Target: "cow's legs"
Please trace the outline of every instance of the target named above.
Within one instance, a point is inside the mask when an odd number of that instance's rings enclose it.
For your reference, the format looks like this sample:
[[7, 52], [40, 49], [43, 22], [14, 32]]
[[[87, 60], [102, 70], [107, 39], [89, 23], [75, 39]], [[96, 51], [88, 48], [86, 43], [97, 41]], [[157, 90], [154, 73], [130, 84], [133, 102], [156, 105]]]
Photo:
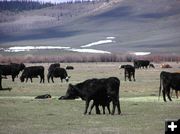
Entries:
[[47, 80], [49, 84], [50, 74], [50, 73], [47, 74]]
[[175, 90], [176, 96], [178, 100], [178, 90]]
[[135, 72], [134, 71], [132, 75], [133, 75], [134, 82], [135, 80]]
[[173, 97], [173, 89], [171, 92], [171, 97]]
[[118, 97], [117, 104], [118, 114], [121, 114], [120, 104], [119, 99]]
[[42, 76], [40, 76], [40, 83], [43, 82], [44, 84], [44, 75]]
[[110, 104], [108, 104], [107, 107], [109, 114], [111, 114], [110, 108]]
[[42, 81], [44, 84], [45, 79], [43, 74], [41, 79], [42, 79], [41, 83]]
[[165, 89], [162, 90], [163, 94], [163, 98], [166, 103], [166, 94]]
[[167, 92], [167, 93], [168, 98], [171, 102], [172, 100], [170, 96], [170, 88]]
[[2, 76], [0, 74], [0, 91], [2, 88]]
[[12, 81], [14, 82], [16, 76], [13, 76], [12, 74]]
[[94, 101], [90, 108], [89, 115], [90, 115], [92, 110], [95, 105]]
[[26, 84], [28, 80], [28, 77], [26, 77]]
[[54, 84], [53, 76], [51, 76], [51, 79]]
[[114, 99], [113, 100], [113, 109], [111, 114], [114, 115], [116, 106], [116, 103]]
[[96, 104], [95, 106], [96, 110], [96, 114], [101, 114], [99, 108], [100, 107]]
[[126, 72], [125, 70], [124, 76], [125, 82], [126, 80]]
[[33, 82], [32, 79], [32, 77], [30, 77], [31, 83]]
[[131, 75], [129, 71], [128, 76], [129, 81], [131, 81]]
[[87, 112], [89, 105], [90, 100], [88, 99], [87, 98], [86, 103], [84, 114], [87, 114]]
[[102, 106], [103, 110], [103, 114], [105, 114], [105, 106]]

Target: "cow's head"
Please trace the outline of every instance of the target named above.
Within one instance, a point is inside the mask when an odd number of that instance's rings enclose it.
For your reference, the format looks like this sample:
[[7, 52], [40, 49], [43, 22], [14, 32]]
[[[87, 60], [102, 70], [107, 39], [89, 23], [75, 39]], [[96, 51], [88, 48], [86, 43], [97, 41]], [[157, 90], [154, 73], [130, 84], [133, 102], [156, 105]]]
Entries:
[[122, 65], [119, 67], [120, 69], [125, 68], [125, 65]]
[[23, 72], [22, 75], [20, 77], [20, 81], [23, 82], [24, 82], [25, 76], [25, 74]]
[[65, 96], [61, 96], [59, 99], [59, 100], [68, 99], [74, 99], [78, 98], [78, 94], [77, 90], [75, 86], [71, 84], [69, 84], [67, 91]]
[[65, 80], [67, 81], [65, 82], [68, 82], [70, 77], [72, 76], [66, 76]]
[[26, 66], [22, 63], [20, 64], [19, 65], [19, 70], [22, 71], [25, 67]]

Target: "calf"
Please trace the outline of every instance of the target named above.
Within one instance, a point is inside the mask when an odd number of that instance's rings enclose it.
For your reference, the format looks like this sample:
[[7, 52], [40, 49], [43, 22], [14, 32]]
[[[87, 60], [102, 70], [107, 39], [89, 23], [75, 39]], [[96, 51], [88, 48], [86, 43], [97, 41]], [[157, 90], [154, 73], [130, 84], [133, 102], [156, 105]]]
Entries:
[[121, 65], [120, 69], [121, 68], [124, 68], [124, 78], [126, 82], [126, 76], [129, 80], [130, 81], [131, 81], [131, 77], [133, 77], [134, 82], [135, 80], [135, 67], [134, 67], [131, 65]]
[[[111, 114], [110, 107], [110, 102], [113, 101], [109, 98], [111, 97], [106, 96], [102, 99], [104, 100], [97, 100], [93, 101], [93, 103], [90, 108], [89, 114], [91, 114], [91, 112], [94, 106], [99, 107], [97, 106], [102, 106], [103, 110], [103, 114], [105, 114], [105, 107], [107, 107], [109, 114]], [[100, 111], [97, 111], [97, 114], [100, 114]], [[97, 108], [97, 110], [98, 110], [98, 109]]]
[[72, 66], [66, 66], [66, 70], [73, 70], [75, 68]]
[[51, 95], [49, 94], [43, 94], [45, 95], [40, 95], [35, 97], [35, 99], [46, 99], [51, 98]]

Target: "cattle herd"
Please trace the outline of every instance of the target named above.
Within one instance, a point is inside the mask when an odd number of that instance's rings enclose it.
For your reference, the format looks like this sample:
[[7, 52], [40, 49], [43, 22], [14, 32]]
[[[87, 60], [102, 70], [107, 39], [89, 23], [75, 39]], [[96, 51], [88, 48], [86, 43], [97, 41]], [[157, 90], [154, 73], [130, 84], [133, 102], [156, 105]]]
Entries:
[[[109, 114], [114, 114], [116, 107], [119, 115], [121, 112], [119, 97], [120, 85], [120, 80], [116, 77], [110, 77], [108, 78], [103, 78], [99, 79], [95, 78], [89, 79], [75, 85], [69, 84], [68, 88], [65, 95], [60, 97], [59, 100], [64, 100], [80, 98], [85, 101], [85, 109], [84, 114], [91, 114], [91, 112], [94, 106], [96, 110], [96, 114], [100, 114], [99, 106], [102, 106], [103, 110], [103, 114], [105, 114], [105, 108], [107, 107]], [[32, 78], [36, 78], [40, 77], [40, 83], [44, 83], [45, 81], [45, 76], [44, 74], [45, 70], [43, 66], [34, 66], [26, 67], [22, 62], [21, 64], [11, 63], [12, 64], [4, 65], [0, 65], [0, 90], [2, 90], [2, 79], [4, 78], [8, 78], [5, 76], [11, 75], [12, 79], [13, 82], [17, 76], [18, 77], [19, 74], [22, 70], [22, 73], [20, 77], [20, 82], [28, 81], [29, 78], [32, 83]], [[164, 101], [166, 101], [166, 95], [171, 102], [171, 97], [170, 93], [171, 89], [175, 90], [177, 98], [178, 96], [178, 92], [180, 89], [180, 73], [176, 72], [177, 73], [173, 73], [162, 71], [160, 74], [160, 78], [159, 97], [162, 89], [163, 97]], [[126, 82], [126, 77], [131, 82], [133, 77], [133, 81], [136, 81], [135, 76], [135, 70], [138, 69], [143, 68], [147, 69], [148, 67], [151, 68], [155, 68], [155, 66], [147, 60], [135, 60], [134, 62], [134, 66], [130, 65], [122, 65], [118, 68], [123, 69], [124, 69], [124, 79]], [[52, 78], [60, 78], [61, 82], [63, 82], [63, 78], [67, 82], [69, 81], [70, 75], [69, 77], [66, 70], [71, 70], [75, 68], [72, 66], [66, 66], [66, 68], [62, 68], [59, 63], [54, 63], [49, 66], [48, 70], [47, 79], [48, 83], [50, 82], [50, 78], [53, 83], [54, 83], [54, 79]], [[51, 98], [51, 95], [47, 94], [43, 95], [41, 95], [36, 97], [36, 99]], [[91, 100], [93, 100], [93, 102], [90, 108], [90, 110], [88, 113], [88, 108]], [[112, 101], [112, 112], [110, 109], [110, 104]]]

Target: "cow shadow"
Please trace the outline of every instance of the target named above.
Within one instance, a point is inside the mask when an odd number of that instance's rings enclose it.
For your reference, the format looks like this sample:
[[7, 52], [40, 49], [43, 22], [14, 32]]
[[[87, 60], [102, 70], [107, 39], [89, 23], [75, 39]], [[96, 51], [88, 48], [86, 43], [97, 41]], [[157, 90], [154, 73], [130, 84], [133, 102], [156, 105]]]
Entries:
[[11, 91], [13, 89], [11, 88], [1, 88], [0, 91]]

